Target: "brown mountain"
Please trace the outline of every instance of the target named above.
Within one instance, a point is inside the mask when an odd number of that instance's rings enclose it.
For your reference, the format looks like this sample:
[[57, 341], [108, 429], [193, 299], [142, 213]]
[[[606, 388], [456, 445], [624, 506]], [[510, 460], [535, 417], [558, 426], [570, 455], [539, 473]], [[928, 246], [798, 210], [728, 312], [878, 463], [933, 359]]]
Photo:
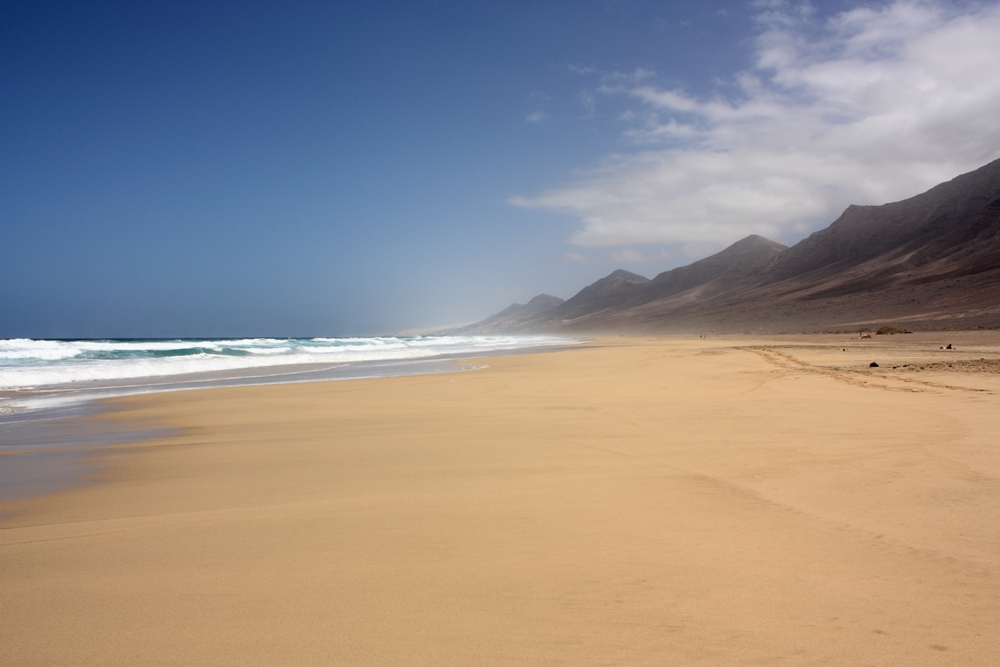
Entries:
[[513, 304], [502, 311], [474, 324], [449, 330], [448, 334], [464, 334], [468, 333], [483, 334], [493, 334], [520, 331], [525, 328], [525, 324], [533, 318], [541, 315], [564, 303], [563, 299], [546, 294], [541, 294], [531, 299], [527, 304]]
[[[707, 258], [660, 274], [651, 280], [619, 270], [587, 287], [565, 302], [509, 321], [506, 332], [559, 331], [653, 331], [830, 329], [876, 324], [931, 328], [1000, 326], [1000, 164], [1000, 159], [912, 198], [880, 206], [850, 206], [834, 223], [789, 248], [758, 236], [750, 236]], [[493, 317], [464, 329], [477, 334]]]

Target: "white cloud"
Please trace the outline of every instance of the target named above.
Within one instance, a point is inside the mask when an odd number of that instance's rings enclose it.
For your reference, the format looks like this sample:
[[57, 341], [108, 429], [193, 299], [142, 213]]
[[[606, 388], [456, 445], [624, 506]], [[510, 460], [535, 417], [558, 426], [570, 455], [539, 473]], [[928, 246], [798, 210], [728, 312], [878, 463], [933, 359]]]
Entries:
[[860, 7], [818, 23], [809, 7], [770, 2], [760, 8], [755, 64], [737, 77], [739, 96], [702, 98], [656, 86], [648, 69], [608, 77], [601, 93], [627, 96], [640, 106], [619, 118], [630, 125], [623, 135], [630, 150], [607, 158], [580, 180], [530, 197], [511, 197], [512, 205], [566, 212], [579, 217], [583, 226], [569, 241], [580, 246], [614, 246], [648, 244], [701, 244], [718, 247], [753, 233], [787, 241], [830, 223], [849, 204], [879, 204], [908, 197], [1000, 156], [1000, 5], [972, 5], [961, 11], [939, 2], [902, 1], [874, 8]]
[[543, 120], [548, 116], [542, 111], [535, 111], [526, 116], [526, 122], [536, 123]]
[[568, 252], [562, 258], [568, 261], [583, 263], [597, 263], [601, 260], [581, 253], [573, 252]]
[[628, 263], [640, 263], [661, 262], [671, 258], [670, 253], [662, 252], [652, 254], [643, 252], [630, 248], [623, 248], [613, 251], [610, 256], [610, 259], [615, 262]]

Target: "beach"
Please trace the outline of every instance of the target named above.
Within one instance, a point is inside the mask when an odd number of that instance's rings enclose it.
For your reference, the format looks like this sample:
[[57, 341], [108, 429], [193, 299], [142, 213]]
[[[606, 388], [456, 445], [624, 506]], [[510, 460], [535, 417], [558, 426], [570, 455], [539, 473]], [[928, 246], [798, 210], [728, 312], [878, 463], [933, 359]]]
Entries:
[[214, 388], [115, 398], [116, 410], [87, 418], [141, 423], [168, 436], [96, 448], [89, 460], [89, 483], [50, 494], [0, 502], [0, 665], [511, 665], [686, 664], [983, 665], [997, 662], [1000, 646], [1000, 332], [926, 332], [858, 340], [857, 334], [599, 339], [574, 349], [484, 358], [457, 372], [329, 382]]

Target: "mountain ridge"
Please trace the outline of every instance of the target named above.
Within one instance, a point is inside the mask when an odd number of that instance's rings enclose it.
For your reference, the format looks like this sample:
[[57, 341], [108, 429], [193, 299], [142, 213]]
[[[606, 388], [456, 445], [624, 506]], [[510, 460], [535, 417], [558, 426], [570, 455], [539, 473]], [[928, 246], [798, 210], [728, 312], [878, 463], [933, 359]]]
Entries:
[[[753, 234], [710, 256], [661, 273], [651, 279], [620, 269], [587, 286], [562, 303], [546, 302], [544, 309], [518, 310], [502, 319], [505, 333], [730, 330], [776, 331], [794, 327], [813, 329], [881, 322], [900, 322], [932, 328], [944, 326], [1000, 326], [1000, 160], [996, 160], [908, 199], [876, 206], [850, 205], [836, 220], [790, 247]], [[481, 322], [461, 328], [461, 333], [486, 333], [509, 308]]]
[[518, 328], [533, 317], [548, 311], [564, 303], [564, 299], [543, 293], [534, 297], [525, 304], [513, 304], [505, 309], [481, 321], [472, 324], [448, 329], [447, 334], [460, 335], [472, 333], [479, 334], [487, 334], [504, 333]]

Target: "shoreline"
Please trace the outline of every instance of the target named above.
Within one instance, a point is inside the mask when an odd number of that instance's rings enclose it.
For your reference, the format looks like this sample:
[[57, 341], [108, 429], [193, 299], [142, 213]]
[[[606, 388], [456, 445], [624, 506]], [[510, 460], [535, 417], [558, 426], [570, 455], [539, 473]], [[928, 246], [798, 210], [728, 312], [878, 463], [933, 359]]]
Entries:
[[[213, 371], [175, 376], [158, 376], [121, 381], [94, 381], [73, 386], [58, 385], [36, 391], [7, 392], [30, 406], [0, 416], [0, 501], [30, 498], [94, 482], [95, 469], [86, 459], [102, 448], [167, 436], [169, 429], [152, 428], [112, 415], [123, 410], [113, 399], [124, 397], [229, 387], [260, 386], [385, 378], [467, 371], [477, 367], [464, 363], [474, 358], [467, 353], [450, 353], [427, 358], [365, 361], [331, 364], [294, 364], [251, 368], [235, 371]], [[478, 354], [476, 358], [571, 349], [575, 345], [558, 345], [495, 350]]]
[[105, 483], [0, 505], [0, 581], [9, 602], [0, 609], [0, 662], [16, 664], [803, 664], [985, 664], [1000, 648], [1000, 538], [997, 534], [1000, 407], [1000, 335], [946, 333], [860, 341], [840, 337], [610, 338], [571, 348], [573, 353], [493, 356], [474, 372], [338, 382], [223, 388], [119, 398], [116, 416], [175, 430], [167, 437], [102, 449]]
[[[440, 353], [426, 353], [420, 356], [404, 356], [355, 360], [335, 357], [321, 361], [287, 361], [231, 368], [133, 376], [129, 375], [110, 379], [93, 379], [51, 382], [25, 387], [15, 385], [0, 389], [0, 422], [16, 418], [20, 414], [119, 396], [214, 387], [353, 379], [425, 372], [442, 372], [434, 364], [440, 362], [542, 349], [569, 347], [587, 341], [581, 338], [560, 337], [541, 344], [531, 335], [518, 344], [482, 349], [469, 349]], [[215, 343], [223, 340], [179, 339], [155, 339], [75, 340], [54, 339], [28, 342], [113, 343]], [[431, 371], [413, 370], [414, 366], [428, 366]], [[269, 339], [253, 339], [269, 343]]]

